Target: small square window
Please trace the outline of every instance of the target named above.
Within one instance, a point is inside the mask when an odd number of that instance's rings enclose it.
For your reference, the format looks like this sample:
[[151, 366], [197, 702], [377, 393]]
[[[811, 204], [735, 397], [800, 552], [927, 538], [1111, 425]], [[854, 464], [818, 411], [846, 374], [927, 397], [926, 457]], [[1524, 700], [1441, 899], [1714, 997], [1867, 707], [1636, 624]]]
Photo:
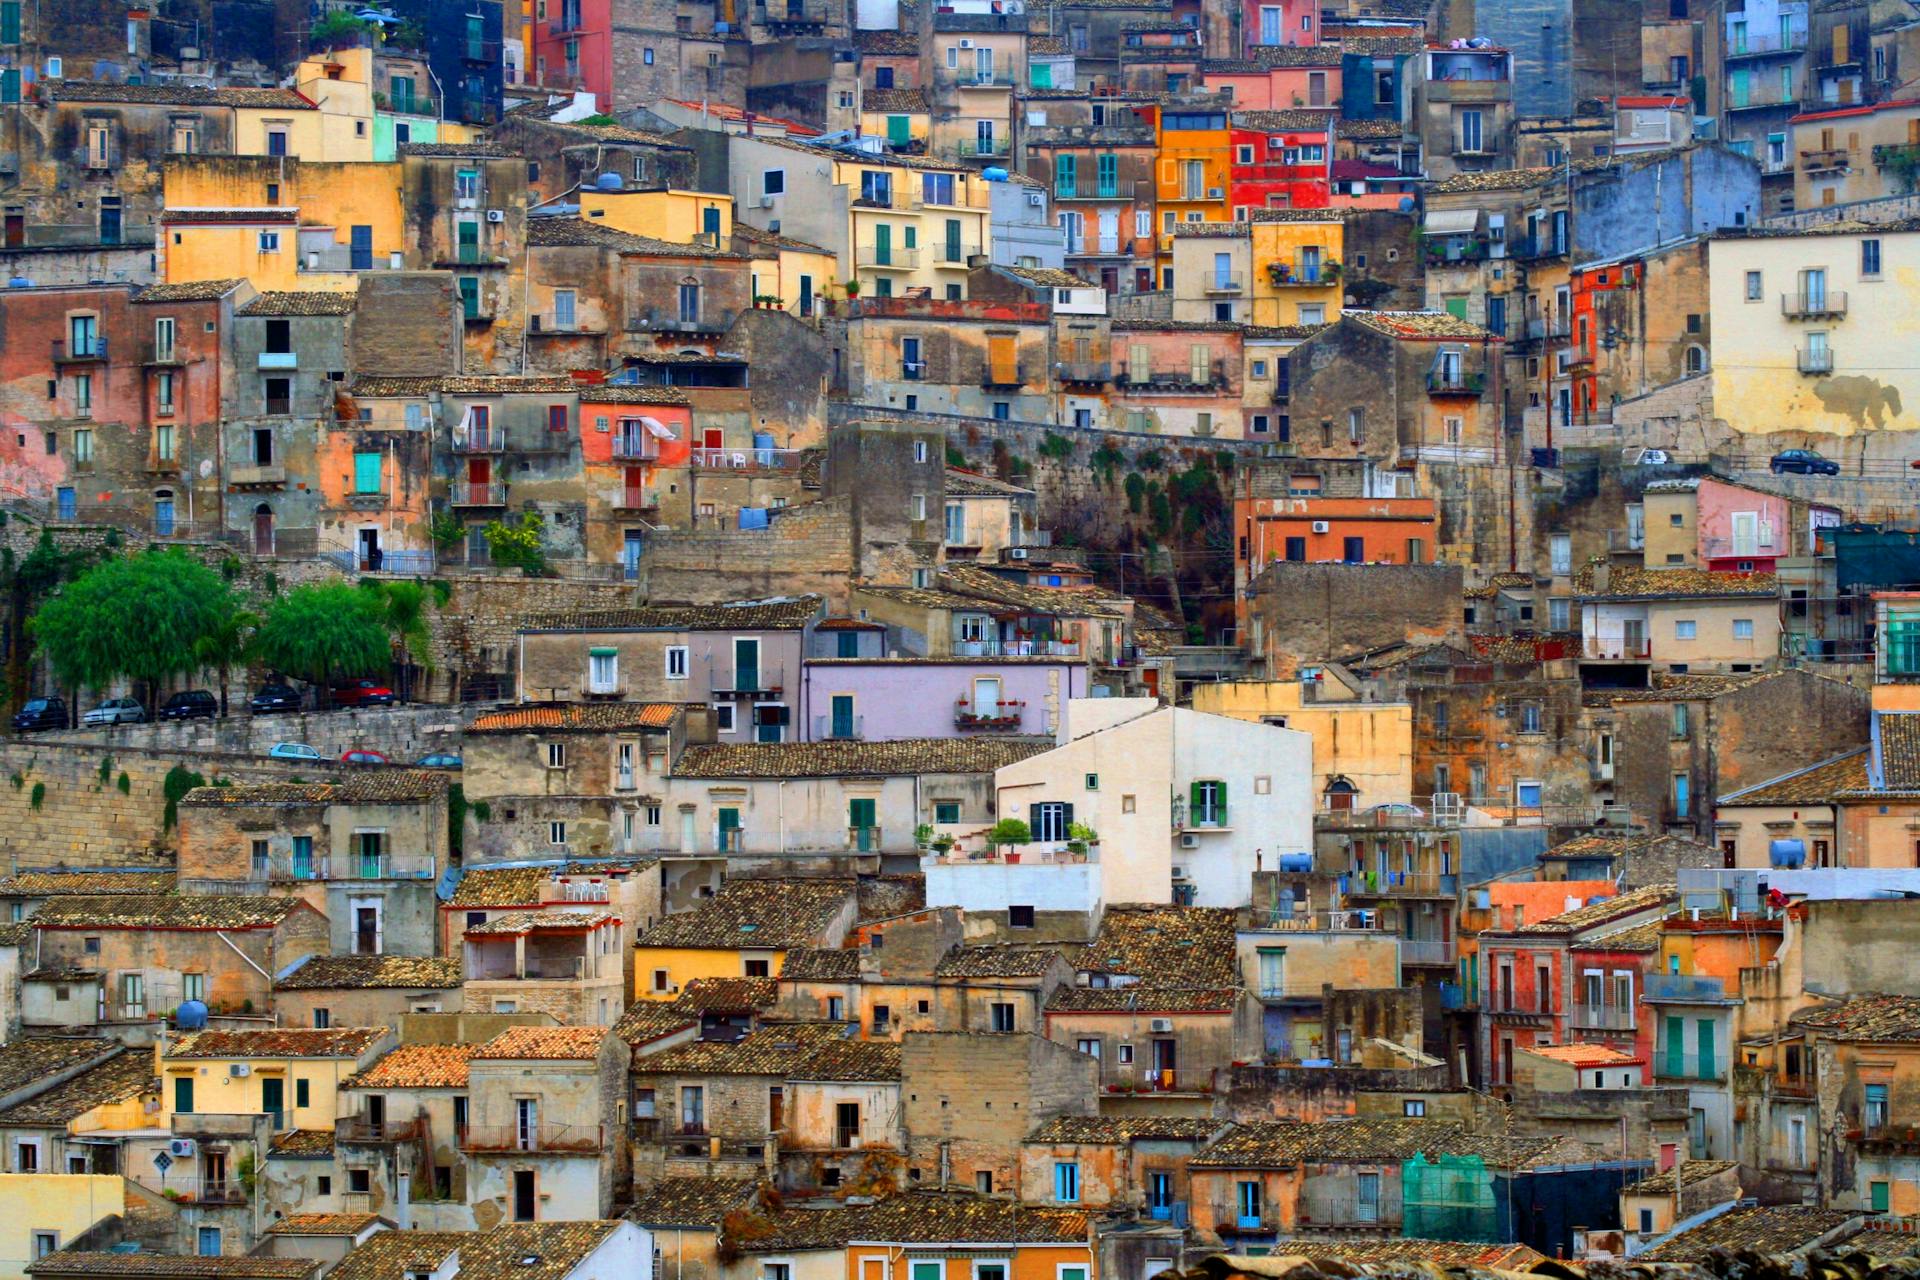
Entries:
[[365, 1168], [349, 1168], [348, 1173], [348, 1189], [350, 1193], [365, 1194], [370, 1192], [370, 1170]]
[[1035, 909], [1033, 905], [1015, 904], [1008, 907], [1008, 922], [1010, 928], [1030, 929], [1035, 927]]
[[1085, 775], [1085, 789], [1088, 791], [1097, 791], [1099, 788], [1099, 775], [1096, 773], [1089, 773]]
[[1136, 795], [1128, 794], [1121, 795], [1121, 812], [1124, 814], [1130, 814], [1136, 812]]

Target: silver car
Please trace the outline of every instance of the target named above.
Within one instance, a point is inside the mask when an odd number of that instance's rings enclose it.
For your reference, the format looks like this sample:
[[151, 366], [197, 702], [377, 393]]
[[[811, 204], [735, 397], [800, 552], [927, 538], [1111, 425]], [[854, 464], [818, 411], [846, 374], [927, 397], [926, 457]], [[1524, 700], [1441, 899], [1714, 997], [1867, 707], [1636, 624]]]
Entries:
[[82, 720], [84, 726], [108, 726], [125, 723], [134, 724], [146, 722], [147, 717], [144, 709], [136, 699], [129, 697], [121, 697], [107, 700], [84, 713]]

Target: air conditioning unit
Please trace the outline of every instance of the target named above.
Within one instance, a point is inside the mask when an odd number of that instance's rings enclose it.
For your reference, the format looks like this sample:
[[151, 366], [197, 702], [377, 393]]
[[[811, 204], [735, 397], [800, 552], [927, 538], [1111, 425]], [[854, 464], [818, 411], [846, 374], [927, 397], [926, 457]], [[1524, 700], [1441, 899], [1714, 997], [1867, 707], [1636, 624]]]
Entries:
[[1224, 199], [1224, 188], [1209, 188], [1207, 198], [1213, 200]]
[[765, 209], [770, 209], [775, 207], [776, 196], [769, 194], [764, 194], [759, 198], [758, 207]]
[[1029, 549], [1024, 547], [1016, 547], [1008, 549], [1008, 558], [1014, 560], [1025, 560], [1029, 558]]
[[1194, 833], [1183, 833], [1180, 838], [1180, 847], [1184, 849], [1197, 849], [1200, 844], [1199, 836]]
[[1322, 520], [1317, 520], [1312, 522], [1311, 528], [1313, 533], [1320, 534], [1324, 534], [1330, 532], [1330, 522]]
[[1171, 871], [1172, 879], [1176, 881], [1183, 881], [1188, 879], [1187, 869], [1182, 866], [1172, 866]]
[[1027, 191], [1027, 203], [1032, 207], [1044, 207], [1044, 195], [1042, 191]]
[[487, 209], [485, 216], [487, 222], [497, 224], [505, 222], [505, 211], [498, 209]]
[[251, 1065], [246, 1063], [234, 1063], [229, 1065], [229, 1076], [237, 1078], [245, 1078], [251, 1074]]
[[169, 1141], [167, 1151], [171, 1157], [192, 1158], [196, 1153], [196, 1141], [191, 1138], [174, 1138]]
[[974, 48], [973, 41], [966, 39], [962, 39], [959, 43], [959, 48], [963, 50], [970, 50]]
[[1150, 1031], [1156, 1033], [1170, 1033], [1174, 1030], [1172, 1020], [1167, 1018], [1156, 1018], [1150, 1020]]

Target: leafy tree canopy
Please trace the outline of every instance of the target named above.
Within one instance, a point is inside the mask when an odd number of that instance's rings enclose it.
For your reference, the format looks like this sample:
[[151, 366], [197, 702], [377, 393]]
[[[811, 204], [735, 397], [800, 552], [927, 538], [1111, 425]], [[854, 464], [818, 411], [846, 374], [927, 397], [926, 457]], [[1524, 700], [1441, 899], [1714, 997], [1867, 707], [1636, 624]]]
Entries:
[[29, 624], [37, 646], [65, 685], [103, 690], [117, 677], [155, 684], [199, 668], [210, 641], [238, 609], [228, 586], [217, 573], [176, 547], [105, 560], [74, 579], [40, 607]]
[[277, 671], [311, 682], [324, 684], [336, 678], [364, 676], [384, 669], [391, 662], [391, 648], [382, 595], [342, 582], [308, 584], [294, 588], [272, 602], [254, 637], [255, 658]]

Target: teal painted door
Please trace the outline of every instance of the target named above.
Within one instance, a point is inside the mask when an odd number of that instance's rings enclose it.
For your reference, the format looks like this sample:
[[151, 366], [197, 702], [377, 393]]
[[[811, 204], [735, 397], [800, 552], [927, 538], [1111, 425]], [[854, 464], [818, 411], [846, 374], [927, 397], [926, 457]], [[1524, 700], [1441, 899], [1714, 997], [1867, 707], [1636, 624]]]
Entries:
[[1704, 1079], [1715, 1079], [1715, 1046], [1714, 1023], [1707, 1019], [1699, 1019], [1696, 1023], [1698, 1070], [1698, 1077]]
[[876, 801], [871, 798], [856, 798], [849, 801], [849, 826], [854, 829], [857, 850], [864, 852], [871, 851], [876, 847], [879, 834], [876, 825]]
[[262, 1111], [268, 1116], [271, 1128], [276, 1133], [282, 1130], [285, 1110], [285, 1082], [283, 1078], [263, 1076], [261, 1082]]
[[1684, 1076], [1685, 1018], [1670, 1014], [1665, 1020], [1666, 1064], [1664, 1074], [1674, 1079]]
[[889, 224], [880, 223], [875, 226], [875, 249], [874, 258], [876, 265], [887, 265], [891, 264], [892, 229]]
[[831, 700], [831, 714], [830, 737], [837, 739], [847, 739], [853, 737], [854, 715], [854, 698], [850, 695], [834, 695]]
[[759, 648], [758, 641], [753, 639], [735, 639], [734, 644], [735, 672], [735, 690], [754, 691], [760, 689]]

